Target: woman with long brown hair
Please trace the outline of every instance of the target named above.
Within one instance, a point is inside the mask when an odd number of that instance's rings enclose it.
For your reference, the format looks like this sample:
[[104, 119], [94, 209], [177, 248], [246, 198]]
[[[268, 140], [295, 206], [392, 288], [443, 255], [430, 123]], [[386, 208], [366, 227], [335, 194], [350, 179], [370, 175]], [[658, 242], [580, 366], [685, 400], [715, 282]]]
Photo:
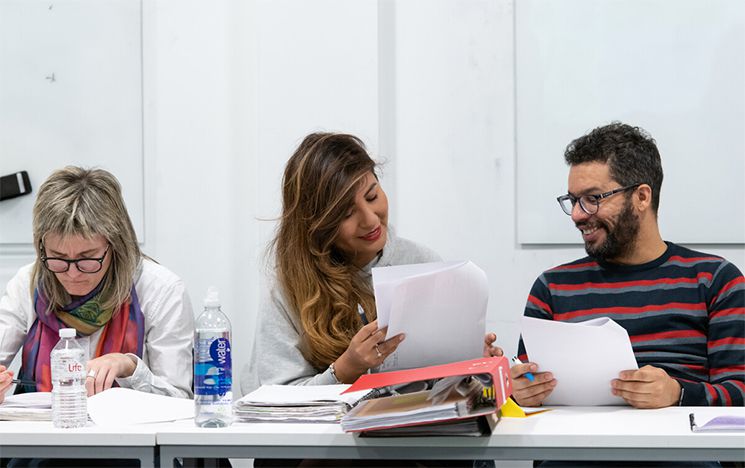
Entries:
[[[396, 265], [439, 261], [440, 257], [429, 249], [394, 235], [388, 225], [388, 201], [375, 172], [376, 166], [359, 138], [348, 134], [314, 133], [305, 138], [288, 162], [284, 172], [282, 216], [272, 246], [276, 272], [268, 299], [262, 305], [251, 364], [242, 377], [242, 391], [246, 393], [262, 384], [320, 384], [351, 383], [368, 370], [380, 365], [405, 337], [399, 334], [384, 341], [386, 329], [378, 329], [370, 268]], [[502, 350], [491, 345], [496, 336], [487, 334], [484, 353], [498, 355]]]

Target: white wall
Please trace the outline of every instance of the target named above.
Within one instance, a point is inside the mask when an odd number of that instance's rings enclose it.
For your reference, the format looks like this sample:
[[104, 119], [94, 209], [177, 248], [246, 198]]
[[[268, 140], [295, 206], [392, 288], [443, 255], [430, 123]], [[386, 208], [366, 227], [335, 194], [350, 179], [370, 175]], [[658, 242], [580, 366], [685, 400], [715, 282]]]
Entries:
[[[516, 240], [513, 0], [367, 0], [352, 2], [343, 0], [301, 1], [162, 0], [144, 3], [145, 179], [145, 251], [185, 279], [197, 311], [208, 284], [218, 286], [234, 329], [234, 360], [237, 373], [248, 358], [262, 283], [263, 250], [275, 224], [264, 220], [278, 215], [281, 171], [291, 152], [306, 133], [320, 129], [358, 133], [369, 145], [372, 152], [386, 160], [383, 183], [391, 198], [391, 215], [399, 235], [427, 244], [449, 259], [470, 258], [487, 272], [491, 285], [488, 324], [508, 353], [514, 352], [518, 335], [517, 324], [532, 280], [544, 269], [584, 254], [580, 245], [523, 247]], [[5, 282], [18, 266], [32, 259], [30, 246], [18, 245], [0, 250], [0, 284]], [[745, 269], [744, 246], [694, 246], [726, 257]], [[723, 218], [740, 216], [720, 204]]]
[[[209, 283], [223, 288], [225, 308], [234, 322], [236, 364], [247, 361], [262, 282], [265, 243], [271, 236], [275, 218], [280, 208], [279, 187], [284, 164], [305, 133], [318, 130], [346, 131], [360, 135], [385, 163], [383, 184], [391, 196], [391, 215], [399, 234], [433, 247], [447, 259], [470, 258], [487, 272], [491, 285], [488, 324], [508, 352], [514, 352], [518, 335], [517, 323], [533, 280], [545, 269], [585, 254], [580, 245], [524, 247], [516, 242], [514, 43], [513, 2], [509, 0], [366, 0], [352, 3], [344, 0], [254, 0], [250, 2], [175, 1], [160, 1], [150, 17], [155, 23], [153, 112], [157, 117], [153, 135], [154, 180], [149, 180], [151, 206], [155, 206], [146, 244], [152, 254], [187, 279], [196, 306]], [[725, 256], [745, 268], [744, 246], [693, 246]]]

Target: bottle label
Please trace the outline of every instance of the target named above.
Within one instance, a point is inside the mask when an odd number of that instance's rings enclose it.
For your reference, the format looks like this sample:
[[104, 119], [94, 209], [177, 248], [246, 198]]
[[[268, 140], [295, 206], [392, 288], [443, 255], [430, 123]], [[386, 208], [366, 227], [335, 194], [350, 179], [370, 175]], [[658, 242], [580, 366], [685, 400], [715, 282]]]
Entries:
[[196, 346], [209, 346], [209, 359], [201, 362], [197, 361], [195, 364], [195, 393], [198, 395], [224, 395], [232, 390], [232, 370], [231, 349], [229, 340], [225, 338], [216, 338], [212, 340], [200, 340]]
[[68, 386], [75, 381], [79, 382], [85, 380], [85, 367], [82, 361], [82, 352], [58, 352], [54, 353], [51, 369], [53, 382], [58, 382]]

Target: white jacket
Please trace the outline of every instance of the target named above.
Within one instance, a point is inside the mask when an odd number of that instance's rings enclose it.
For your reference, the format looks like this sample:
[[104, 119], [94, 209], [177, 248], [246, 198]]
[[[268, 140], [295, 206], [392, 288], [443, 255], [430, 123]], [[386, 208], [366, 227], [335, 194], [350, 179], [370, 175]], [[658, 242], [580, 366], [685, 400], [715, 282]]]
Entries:
[[[191, 303], [182, 280], [166, 268], [144, 258], [136, 274], [135, 288], [144, 317], [143, 357], [137, 360], [137, 366], [132, 376], [116, 380], [119, 386], [146, 392], [171, 396], [192, 398], [192, 347], [194, 332], [194, 320]], [[8, 366], [22, 347], [27, 333], [37, 316], [33, 307], [30, 287], [32, 263], [21, 268], [8, 284], [5, 293], [0, 300], [0, 365]], [[77, 339], [82, 347], [88, 351], [88, 359], [97, 347], [103, 328], [89, 336]]]

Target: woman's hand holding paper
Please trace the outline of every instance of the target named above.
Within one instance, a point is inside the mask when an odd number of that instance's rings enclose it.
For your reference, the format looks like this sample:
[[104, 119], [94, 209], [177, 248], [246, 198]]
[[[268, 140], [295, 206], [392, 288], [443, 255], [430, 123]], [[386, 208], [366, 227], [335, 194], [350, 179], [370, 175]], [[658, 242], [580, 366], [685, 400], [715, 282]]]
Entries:
[[488, 357], [503, 356], [503, 352], [502, 348], [492, 345], [496, 340], [496, 334], [490, 332], [485, 335], [484, 344], [483, 357]]
[[378, 366], [384, 361], [387, 356], [394, 352], [404, 338], [404, 333], [399, 334], [384, 341], [387, 328], [377, 329], [377, 319], [361, 328], [352, 339], [347, 349], [334, 363], [336, 376], [342, 383], [352, 383], [371, 368]]

